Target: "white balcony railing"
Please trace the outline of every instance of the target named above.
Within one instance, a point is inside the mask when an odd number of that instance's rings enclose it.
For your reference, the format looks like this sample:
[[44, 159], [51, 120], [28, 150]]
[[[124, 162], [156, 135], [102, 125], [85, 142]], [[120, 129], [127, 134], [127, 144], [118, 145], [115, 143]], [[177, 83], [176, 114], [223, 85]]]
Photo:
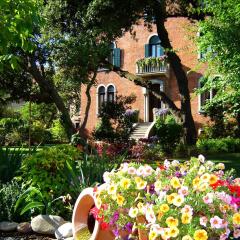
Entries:
[[164, 61], [159, 64], [154, 64], [154, 65], [151, 63], [145, 64], [142, 66], [136, 63], [136, 74], [139, 75], [156, 75], [161, 74], [168, 75], [169, 69], [168, 63], [165, 61]]

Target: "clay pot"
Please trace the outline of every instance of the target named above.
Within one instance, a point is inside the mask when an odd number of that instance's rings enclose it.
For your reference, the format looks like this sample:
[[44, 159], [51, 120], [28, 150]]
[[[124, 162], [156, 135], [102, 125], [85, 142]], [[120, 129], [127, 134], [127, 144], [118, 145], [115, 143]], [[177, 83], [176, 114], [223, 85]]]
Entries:
[[[138, 232], [139, 240], [148, 240], [148, 233], [147, 231], [142, 229], [138, 229]], [[137, 217], [137, 222], [138, 224], [142, 224], [146, 223], [146, 220], [144, 216], [141, 216]]]
[[91, 209], [95, 206], [96, 200], [94, 196], [93, 195], [93, 188], [87, 188], [82, 191], [77, 200], [74, 207], [72, 219], [73, 227], [73, 231], [74, 239], [77, 239], [76, 233], [80, 230], [82, 226], [87, 226], [91, 235], [90, 239], [88, 240], [112, 240], [115, 238], [112, 232], [110, 231], [105, 230], [101, 230], [99, 223], [96, 220], [94, 224], [93, 222], [93, 227], [89, 226], [89, 213]]

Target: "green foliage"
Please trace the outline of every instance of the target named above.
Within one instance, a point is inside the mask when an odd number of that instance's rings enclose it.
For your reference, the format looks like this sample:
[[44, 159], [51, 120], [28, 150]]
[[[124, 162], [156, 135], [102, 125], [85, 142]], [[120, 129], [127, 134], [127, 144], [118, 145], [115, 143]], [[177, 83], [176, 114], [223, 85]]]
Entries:
[[20, 147], [11, 148], [7, 147], [3, 148], [4, 147], [0, 147], [0, 182], [5, 183], [10, 181], [15, 177], [18, 170], [20, 169], [21, 163], [23, 159], [26, 155], [26, 153], [21, 150], [24, 150]]
[[18, 222], [24, 219], [20, 217], [18, 212], [15, 212], [14, 207], [19, 197], [22, 193], [22, 186], [17, 181], [13, 180], [9, 182], [4, 184], [0, 184], [0, 217], [1, 221], [5, 220], [6, 221], [14, 221]]
[[126, 97], [122, 96], [117, 96], [115, 102], [106, 102], [102, 107], [100, 113], [101, 121], [93, 132], [93, 136], [98, 140], [103, 140], [111, 142], [112, 141], [124, 141], [128, 139], [132, 130], [133, 122], [132, 120], [136, 117], [133, 115], [126, 114], [130, 109], [130, 105], [136, 100], [136, 96], [132, 94], [132, 95]]
[[80, 153], [77, 149], [70, 145], [60, 145], [52, 147], [47, 147], [33, 155], [23, 160], [21, 171], [22, 170], [24, 180], [30, 183], [31, 186], [36, 187], [40, 190], [44, 198], [48, 200], [54, 199], [60, 196], [68, 193], [71, 194], [72, 190], [71, 186], [66, 182], [62, 175], [63, 169], [64, 171], [66, 161], [72, 164], [77, 160], [80, 159]]
[[67, 142], [67, 135], [65, 130], [59, 119], [53, 121], [53, 125], [50, 129], [50, 131], [52, 135], [53, 141], [58, 142]]
[[[204, 60], [208, 63], [208, 69], [205, 74], [207, 76], [206, 81], [202, 90], [204, 91], [212, 89], [218, 90], [212, 102], [209, 102], [206, 108], [207, 113], [213, 112], [214, 108], [220, 110], [222, 107], [222, 114], [225, 120], [229, 118], [235, 118], [237, 123], [238, 131], [238, 138], [240, 135], [240, 109], [239, 105], [240, 99], [240, 87], [239, 83], [240, 73], [240, 51], [239, 53], [240, 45], [240, 24], [239, 19], [240, 11], [239, 4], [234, 0], [217, 1], [205, 0], [204, 3], [204, 7], [206, 12], [210, 13], [209, 16], [199, 23], [199, 28], [202, 34], [198, 39], [199, 48], [202, 52], [206, 52]], [[211, 52], [206, 50], [211, 49]]]
[[199, 139], [197, 142], [197, 148], [199, 151], [199, 152], [204, 154], [205, 153], [211, 154], [216, 153], [231, 153], [240, 152], [240, 139], [228, 138], [224, 138], [220, 139]]
[[156, 135], [158, 136], [160, 145], [162, 146], [162, 150], [168, 154], [172, 153], [175, 148], [180, 141], [181, 138], [183, 133], [183, 129], [182, 125], [178, 124], [172, 115], [167, 115], [166, 118], [160, 118], [162, 117], [157, 118], [155, 126]]

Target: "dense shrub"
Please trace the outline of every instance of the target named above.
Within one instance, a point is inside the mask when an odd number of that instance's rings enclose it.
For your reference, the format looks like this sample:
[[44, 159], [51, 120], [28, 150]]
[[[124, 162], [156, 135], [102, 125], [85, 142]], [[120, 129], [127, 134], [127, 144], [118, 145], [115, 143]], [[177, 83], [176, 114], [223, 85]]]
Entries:
[[93, 135], [96, 140], [112, 142], [126, 141], [129, 137], [133, 126], [133, 124], [137, 117], [138, 113], [137, 111], [131, 109], [130, 105], [135, 101], [136, 97], [135, 95], [131, 95], [126, 97], [121, 96], [117, 96], [115, 102], [107, 102], [102, 105], [99, 116], [102, 119], [93, 132]]
[[3, 220], [8, 221], [15, 221], [19, 222], [21, 219], [19, 215], [19, 213], [14, 211], [14, 207], [19, 196], [21, 195], [22, 191], [22, 186], [18, 183], [16, 181], [12, 181], [5, 184], [0, 185], [0, 218], [3, 222]]
[[50, 132], [52, 136], [52, 140], [55, 142], [65, 142], [65, 144], [68, 140], [66, 132], [59, 119], [58, 120], [54, 120], [53, 123], [52, 127], [50, 128]]
[[65, 166], [66, 161], [72, 163], [76, 160], [80, 159], [80, 153], [77, 149], [72, 146], [68, 145], [58, 145], [60, 146], [47, 147], [33, 155], [24, 159], [21, 170], [22, 170], [24, 180], [28, 181], [31, 185], [39, 188], [44, 196], [49, 199], [58, 197], [67, 193], [71, 193], [72, 189], [63, 177], [63, 173]]
[[156, 135], [158, 136], [160, 145], [162, 146], [162, 150], [166, 153], [169, 154], [173, 152], [177, 145], [179, 143], [182, 136], [183, 130], [182, 125], [178, 124], [172, 115], [168, 115], [164, 118], [162, 118], [158, 117], [156, 121], [155, 128]]
[[223, 138], [221, 139], [199, 139], [197, 142], [197, 149], [202, 153], [229, 153], [240, 152], [240, 139], [228, 138]]

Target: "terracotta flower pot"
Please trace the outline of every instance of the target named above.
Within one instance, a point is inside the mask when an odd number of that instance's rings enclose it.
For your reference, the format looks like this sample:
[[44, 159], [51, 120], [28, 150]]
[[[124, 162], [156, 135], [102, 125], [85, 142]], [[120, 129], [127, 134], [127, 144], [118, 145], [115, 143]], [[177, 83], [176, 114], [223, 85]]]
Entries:
[[[148, 233], [147, 231], [142, 229], [138, 229], [138, 232], [139, 240], [148, 240]], [[138, 224], [142, 224], [146, 223], [146, 220], [144, 216], [141, 216], [137, 217], [137, 222]]]
[[89, 226], [89, 213], [91, 209], [95, 206], [96, 200], [93, 195], [93, 188], [87, 188], [82, 191], [77, 200], [75, 204], [72, 218], [73, 228], [74, 239], [77, 240], [85, 240], [85, 239], [77, 234], [81, 228], [86, 228], [86, 230], [84, 234], [86, 235], [86, 231], [89, 231], [88, 234], [91, 237], [86, 239], [87, 240], [113, 240], [114, 236], [112, 232], [107, 230], [102, 230], [98, 222], [93, 223], [93, 227]]

